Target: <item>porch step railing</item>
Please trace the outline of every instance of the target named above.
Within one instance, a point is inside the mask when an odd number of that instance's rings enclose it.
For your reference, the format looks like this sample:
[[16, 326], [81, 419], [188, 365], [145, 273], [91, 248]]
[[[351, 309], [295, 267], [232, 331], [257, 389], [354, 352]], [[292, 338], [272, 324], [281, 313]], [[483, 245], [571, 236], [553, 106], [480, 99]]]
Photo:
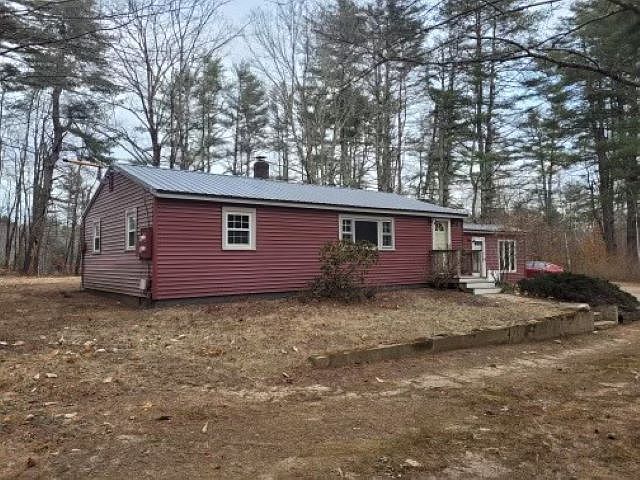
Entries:
[[432, 261], [431, 270], [434, 281], [445, 281], [463, 276], [469, 276], [475, 273], [480, 273], [479, 269], [481, 265], [482, 251], [476, 250], [469, 250], [454, 249], [450, 250], [432, 250]]

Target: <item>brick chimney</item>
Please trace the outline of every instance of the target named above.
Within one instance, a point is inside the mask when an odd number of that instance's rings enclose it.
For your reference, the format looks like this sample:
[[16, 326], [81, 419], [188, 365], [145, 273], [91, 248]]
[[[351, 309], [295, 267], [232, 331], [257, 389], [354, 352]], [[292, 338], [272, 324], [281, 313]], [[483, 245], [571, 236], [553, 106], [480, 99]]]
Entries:
[[257, 156], [253, 166], [254, 172], [254, 178], [265, 179], [269, 179], [270, 174], [269, 173], [269, 164], [266, 160], [266, 156]]

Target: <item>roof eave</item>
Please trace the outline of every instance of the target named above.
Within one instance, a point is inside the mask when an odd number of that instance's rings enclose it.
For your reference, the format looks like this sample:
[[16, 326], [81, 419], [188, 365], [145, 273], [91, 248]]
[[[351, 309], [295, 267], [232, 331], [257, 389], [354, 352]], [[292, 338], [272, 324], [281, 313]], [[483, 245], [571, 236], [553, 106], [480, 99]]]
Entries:
[[379, 213], [391, 215], [418, 216], [444, 218], [466, 218], [468, 215], [464, 210], [447, 212], [393, 209], [381, 209], [366, 207], [359, 207], [343, 205], [312, 203], [249, 198], [221, 196], [217, 195], [187, 194], [156, 189], [150, 189], [151, 193], [160, 198], [217, 202], [260, 205], [299, 208], [327, 210], [360, 213]]

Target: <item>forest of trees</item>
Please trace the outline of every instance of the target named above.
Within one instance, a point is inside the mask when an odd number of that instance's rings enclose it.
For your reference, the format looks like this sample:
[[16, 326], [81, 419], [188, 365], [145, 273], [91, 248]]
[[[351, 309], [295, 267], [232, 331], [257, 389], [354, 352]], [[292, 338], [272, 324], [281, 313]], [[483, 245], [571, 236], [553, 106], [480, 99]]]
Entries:
[[527, 229], [530, 254], [578, 270], [625, 279], [639, 274], [638, 195], [640, 188], [640, 5], [634, 0], [294, 0], [266, 1], [238, 26], [223, 20], [228, 0], [130, 0], [110, 3], [91, 0], [0, 0], [0, 269], [30, 273], [73, 273], [80, 267], [80, 219], [102, 171], [87, 164], [107, 165], [117, 161], [249, 176], [255, 155], [265, 155], [272, 165], [272, 174], [280, 180], [398, 192], [443, 205], [465, 208], [476, 221], [503, 222]]

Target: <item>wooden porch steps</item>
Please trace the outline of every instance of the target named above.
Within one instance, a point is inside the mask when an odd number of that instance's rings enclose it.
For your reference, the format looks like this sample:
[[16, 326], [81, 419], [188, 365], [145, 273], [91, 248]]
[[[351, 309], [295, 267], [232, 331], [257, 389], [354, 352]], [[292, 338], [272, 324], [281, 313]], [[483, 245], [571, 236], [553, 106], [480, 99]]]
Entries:
[[477, 295], [497, 294], [501, 292], [501, 288], [496, 287], [494, 279], [479, 277], [458, 277], [456, 280], [460, 289], [467, 292]]

